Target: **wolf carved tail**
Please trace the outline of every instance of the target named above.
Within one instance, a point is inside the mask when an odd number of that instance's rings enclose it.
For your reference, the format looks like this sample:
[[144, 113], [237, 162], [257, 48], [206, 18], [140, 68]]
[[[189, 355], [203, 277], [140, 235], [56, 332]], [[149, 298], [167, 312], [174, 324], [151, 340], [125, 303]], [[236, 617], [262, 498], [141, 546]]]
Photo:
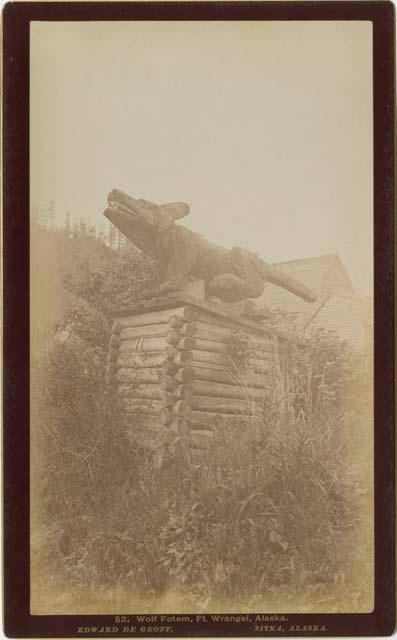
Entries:
[[291, 276], [274, 267], [269, 267], [266, 277], [267, 281], [284, 289], [298, 296], [308, 302], [313, 302], [318, 298], [311, 289]]

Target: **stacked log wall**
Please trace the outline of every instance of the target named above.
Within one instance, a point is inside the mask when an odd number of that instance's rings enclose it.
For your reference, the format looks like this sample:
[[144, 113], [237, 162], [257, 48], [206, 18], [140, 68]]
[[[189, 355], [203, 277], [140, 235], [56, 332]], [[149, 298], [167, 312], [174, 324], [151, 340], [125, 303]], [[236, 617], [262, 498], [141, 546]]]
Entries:
[[[125, 414], [131, 422], [131, 431], [137, 423], [142, 426], [140, 432], [147, 426], [147, 436], [163, 433], [182, 435], [190, 439], [192, 446], [206, 447], [212, 434], [212, 426], [219, 419], [225, 419], [227, 424], [238, 424], [243, 418], [257, 420], [261, 413], [264, 401], [269, 390], [279, 340], [270, 329], [258, 328], [226, 318], [193, 305], [184, 305], [179, 307], [140, 311], [119, 317], [114, 322], [110, 339], [107, 366], [107, 377], [109, 384], [113, 385], [122, 400]], [[233, 362], [228, 352], [229, 339], [237, 330], [248, 336], [247, 349], [249, 353], [244, 368]]]

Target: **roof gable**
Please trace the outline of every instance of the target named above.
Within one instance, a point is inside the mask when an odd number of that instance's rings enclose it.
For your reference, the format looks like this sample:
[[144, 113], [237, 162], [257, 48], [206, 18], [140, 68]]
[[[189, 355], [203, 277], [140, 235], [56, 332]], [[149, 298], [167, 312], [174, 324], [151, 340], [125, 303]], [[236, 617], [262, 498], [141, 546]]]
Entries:
[[[336, 253], [327, 255], [301, 259], [274, 264], [275, 268], [292, 276], [313, 290], [319, 299], [333, 292], [351, 294], [355, 293], [353, 286], [341, 260]], [[292, 312], [308, 311], [314, 303], [305, 302], [295, 295], [279, 287], [267, 283], [264, 292], [260, 298], [261, 302], [273, 308], [282, 307], [285, 311]]]
[[333, 258], [333, 260], [325, 274], [323, 280], [323, 286], [327, 293], [336, 292], [352, 294], [356, 293], [350, 278], [339, 256], [336, 254]]

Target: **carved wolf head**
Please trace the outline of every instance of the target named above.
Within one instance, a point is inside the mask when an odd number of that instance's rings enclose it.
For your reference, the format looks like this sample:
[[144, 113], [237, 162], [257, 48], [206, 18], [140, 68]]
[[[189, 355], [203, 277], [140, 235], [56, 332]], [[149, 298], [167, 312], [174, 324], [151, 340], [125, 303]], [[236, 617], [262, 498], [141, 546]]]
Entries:
[[136, 199], [117, 189], [113, 189], [108, 196], [109, 205], [104, 214], [131, 242], [154, 259], [158, 258], [158, 240], [160, 235], [169, 230], [176, 220], [186, 216], [189, 212], [189, 205], [179, 202], [158, 205], [144, 199]]

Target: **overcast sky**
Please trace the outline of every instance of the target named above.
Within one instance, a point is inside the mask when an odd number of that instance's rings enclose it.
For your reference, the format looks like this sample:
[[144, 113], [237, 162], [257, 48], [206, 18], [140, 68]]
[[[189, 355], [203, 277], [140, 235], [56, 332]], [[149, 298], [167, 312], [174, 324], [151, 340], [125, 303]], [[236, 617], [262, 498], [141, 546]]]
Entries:
[[31, 23], [31, 202], [33, 206], [55, 201], [60, 224], [68, 211], [100, 225], [108, 191], [115, 187], [159, 203], [176, 200], [187, 201], [192, 209], [183, 223], [223, 246], [240, 245], [257, 252], [270, 263], [338, 252], [359, 292], [369, 294], [372, 289], [372, 43], [371, 22], [125, 22]]

